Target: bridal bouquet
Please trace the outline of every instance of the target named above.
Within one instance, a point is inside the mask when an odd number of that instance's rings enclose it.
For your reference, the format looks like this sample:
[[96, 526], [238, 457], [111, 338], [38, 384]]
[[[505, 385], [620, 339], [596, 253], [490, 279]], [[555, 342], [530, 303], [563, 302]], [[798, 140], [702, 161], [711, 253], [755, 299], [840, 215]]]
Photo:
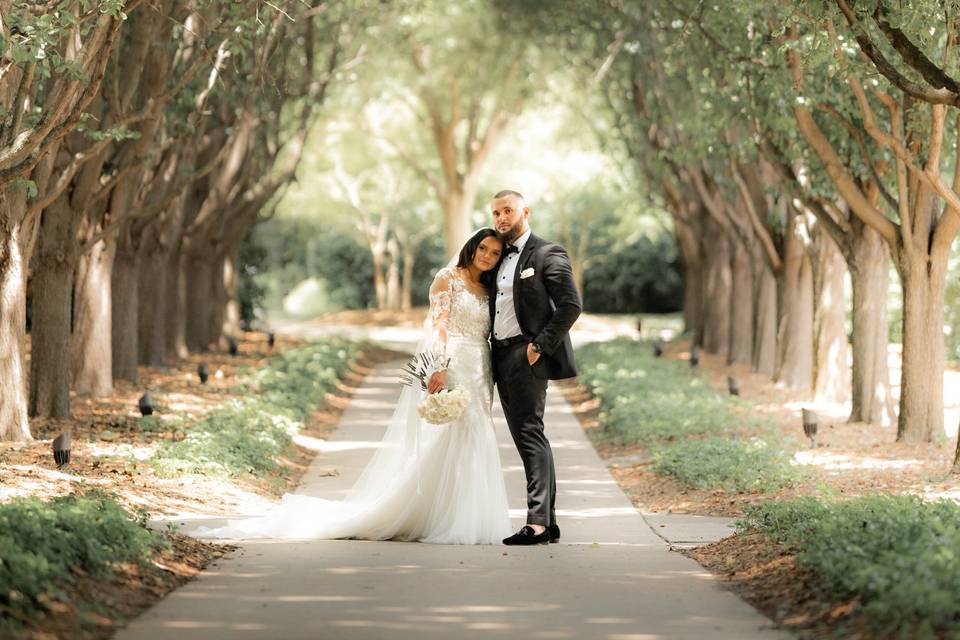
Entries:
[[422, 390], [426, 392], [429, 378], [435, 371], [444, 370], [448, 367], [451, 359], [442, 357], [432, 351], [427, 351], [416, 354], [402, 369], [400, 379], [401, 384], [408, 386], [412, 386], [417, 382]]
[[462, 387], [457, 387], [452, 390], [444, 389], [436, 393], [427, 395], [417, 406], [418, 413], [426, 422], [436, 425], [446, 424], [459, 419], [470, 402], [470, 393]]
[[[426, 422], [436, 425], [446, 424], [458, 420], [470, 402], [470, 393], [461, 387], [453, 389], [444, 389], [434, 394], [428, 394], [417, 406], [418, 413]], [[422, 390], [426, 391], [429, 378], [435, 371], [446, 369], [450, 362], [450, 358], [445, 358], [430, 351], [418, 354], [403, 367], [400, 379], [401, 383], [408, 386], [418, 383]]]

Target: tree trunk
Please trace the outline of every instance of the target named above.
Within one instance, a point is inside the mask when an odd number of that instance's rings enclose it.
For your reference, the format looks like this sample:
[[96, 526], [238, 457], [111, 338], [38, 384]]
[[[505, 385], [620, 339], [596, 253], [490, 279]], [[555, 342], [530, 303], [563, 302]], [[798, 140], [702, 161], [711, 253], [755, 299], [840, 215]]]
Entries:
[[789, 213], [784, 246], [784, 267], [778, 292], [780, 297], [778, 325], [778, 358], [774, 381], [789, 387], [812, 391], [813, 375], [813, 280], [810, 259], [805, 247], [805, 243], [798, 229], [799, 216], [794, 212]]
[[754, 306], [753, 297], [754, 293], [753, 276], [751, 268], [751, 255], [747, 248], [741, 242], [734, 242], [733, 246], [731, 295], [730, 346], [727, 360], [728, 364], [739, 363], [751, 363], [754, 335]]
[[111, 276], [115, 253], [115, 243], [101, 240], [88, 252], [79, 258], [76, 279], [74, 310], [74, 330], [71, 348], [72, 378], [74, 390], [79, 394], [101, 397], [112, 393], [112, 307]]
[[674, 226], [677, 243], [683, 259], [684, 293], [683, 313], [684, 319], [684, 333], [696, 337], [702, 335], [703, 327], [703, 264], [702, 259], [703, 253], [696, 235], [688, 224], [674, 215]]
[[844, 277], [846, 269], [844, 259], [834, 241], [821, 230], [817, 233], [815, 241], [816, 253], [813, 264], [815, 310], [814, 315], [814, 340], [815, 344], [814, 385], [815, 398], [829, 402], [844, 402], [848, 396], [847, 386], [850, 376], [845, 321]]
[[167, 272], [166, 287], [166, 309], [165, 313], [166, 321], [166, 352], [168, 358], [186, 358], [189, 354], [186, 335], [186, 317], [187, 299], [184, 273], [185, 267], [185, 260], [181, 251], [178, 238], [166, 257], [166, 268]]
[[389, 260], [387, 270], [387, 309], [394, 311], [400, 309], [400, 281], [399, 252], [395, 241], [391, 240], [388, 247], [388, 258]]
[[165, 367], [167, 360], [167, 327], [168, 265], [167, 256], [161, 251], [149, 250], [141, 259], [138, 288], [138, 364], [154, 367]]
[[[0, 395], [0, 441], [19, 441], [32, 439], [29, 425], [24, 353], [26, 306], [26, 270], [21, 249], [21, 225], [14, 225], [10, 228], [0, 227], [0, 378], [3, 386]], [[9, 194], [0, 193], [0, 213], [9, 218], [11, 214], [3, 209], [11, 206]]]
[[223, 277], [224, 281], [224, 290], [226, 297], [226, 302], [224, 307], [221, 334], [229, 336], [239, 336], [242, 328], [241, 323], [240, 284], [239, 260], [240, 247], [238, 245], [228, 250], [224, 259]]
[[896, 418], [893, 405], [888, 362], [888, 333], [886, 299], [889, 282], [889, 249], [877, 232], [855, 219], [852, 224], [860, 226], [853, 246], [850, 266], [852, 289], [852, 381], [851, 388], [852, 406], [849, 421], [876, 424], [886, 427], [893, 424]]
[[387, 287], [384, 272], [384, 252], [382, 248], [371, 248], [373, 263], [374, 283], [376, 303], [378, 310], [383, 310], [387, 308]]
[[211, 300], [210, 286], [212, 282], [214, 266], [210, 260], [187, 256], [185, 261], [186, 270], [183, 276], [186, 289], [186, 342], [190, 352], [204, 352], [209, 351], [211, 342], [210, 338], [211, 316], [210, 310]]
[[707, 352], [726, 358], [729, 352], [730, 342], [731, 298], [732, 277], [731, 270], [731, 245], [720, 228], [715, 225], [711, 225], [714, 241], [705, 245], [705, 258], [704, 319], [703, 348]]
[[773, 272], [766, 263], [760, 262], [754, 280], [756, 291], [754, 298], [755, 302], [754, 339], [752, 365], [752, 371], [773, 377], [775, 370], [777, 351], [777, 280]]
[[401, 290], [401, 309], [406, 312], [411, 310], [412, 306], [412, 293], [413, 279], [415, 260], [415, 248], [405, 244], [403, 255], [403, 266]]
[[208, 310], [208, 318], [209, 322], [208, 333], [209, 349], [226, 350], [228, 345], [227, 338], [240, 336], [225, 336], [223, 332], [226, 306], [228, 301], [225, 278], [226, 270], [225, 263], [227, 259], [222, 253], [216, 253], [213, 262], [210, 274], [209, 287], [210, 294]]
[[938, 261], [929, 260], [925, 252], [916, 251], [914, 256], [903, 255], [900, 272], [903, 283], [903, 347], [900, 403], [898, 421], [898, 441], [911, 442], [929, 442], [944, 430], [943, 377], [945, 354], [943, 332], [946, 260]]
[[584, 275], [585, 269], [584, 264], [587, 257], [574, 252], [569, 254], [572, 275], [576, 289], [581, 295], [582, 298], [585, 292], [584, 287]]
[[470, 234], [473, 205], [476, 195], [476, 187], [457, 187], [451, 186], [442, 202], [443, 206], [446, 229], [447, 255], [452, 255], [460, 250]]
[[74, 242], [75, 226], [72, 219], [75, 215], [65, 198], [60, 198], [41, 214], [35, 266], [32, 275], [32, 341], [30, 372], [29, 415], [34, 416], [64, 418], [70, 416], [70, 366], [71, 300], [74, 270], [74, 257], [71, 249]]
[[138, 342], [139, 321], [138, 316], [139, 295], [138, 291], [139, 277], [139, 257], [136, 250], [122, 248], [117, 250], [112, 276], [112, 359], [114, 379], [127, 380], [135, 384], [139, 383], [137, 366], [139, 353]]

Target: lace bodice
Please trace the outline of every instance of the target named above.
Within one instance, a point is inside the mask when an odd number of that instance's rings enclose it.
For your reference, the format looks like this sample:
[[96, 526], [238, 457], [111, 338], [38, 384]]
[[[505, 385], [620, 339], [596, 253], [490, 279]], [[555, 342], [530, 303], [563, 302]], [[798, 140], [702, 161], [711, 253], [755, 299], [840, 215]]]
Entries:
[[491, 326], [487, 295], [480, 297], [470, 291], [456, 270], [451, 268], [444, 268], [439, 271], [430, 290], [431, 319], [439, 340], [445, 342], [447, 338], [455, 336], [486, 339], [489, 335]]

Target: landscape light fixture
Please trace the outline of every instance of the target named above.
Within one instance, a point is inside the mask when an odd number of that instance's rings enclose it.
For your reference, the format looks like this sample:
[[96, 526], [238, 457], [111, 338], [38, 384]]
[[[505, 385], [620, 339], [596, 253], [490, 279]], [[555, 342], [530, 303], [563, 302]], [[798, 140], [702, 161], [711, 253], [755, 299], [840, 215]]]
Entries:
[[802, 417], [804, 434], [811, 440], [811, 448], [816, 448], [816, 438], [818, 427], [818, 416], [814, 411], [807, 409], [802, 409]]
[[727, 379], [728, 384], [728, 388], [730, 395], [736, 396], [740, 396], [740, 383], [737, 378], [732, 376], [728, 376]]
[[71, 445], [71, 435], [69, 431], [65, 431], [56, 437], [53, 441], [52, 445], [54, 460], [58, 469], [61, 469], [70, 463]]
[[148, 416], [152, 415], [154, 410], [151, 396], [148, 390], [139, 398], [139, 409], [142, 416]]

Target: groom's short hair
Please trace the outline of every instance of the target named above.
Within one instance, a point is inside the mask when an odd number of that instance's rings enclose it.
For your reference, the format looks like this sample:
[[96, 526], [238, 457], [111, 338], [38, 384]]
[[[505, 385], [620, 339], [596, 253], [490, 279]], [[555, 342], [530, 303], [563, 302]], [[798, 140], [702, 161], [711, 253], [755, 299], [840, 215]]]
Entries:
[[516, 191], [512, 190], [501, 190], [494, 195], [492, 199], [494, 200], [509, 196], [513, 196], [525, 201], [524, 196], [520, 193]]

